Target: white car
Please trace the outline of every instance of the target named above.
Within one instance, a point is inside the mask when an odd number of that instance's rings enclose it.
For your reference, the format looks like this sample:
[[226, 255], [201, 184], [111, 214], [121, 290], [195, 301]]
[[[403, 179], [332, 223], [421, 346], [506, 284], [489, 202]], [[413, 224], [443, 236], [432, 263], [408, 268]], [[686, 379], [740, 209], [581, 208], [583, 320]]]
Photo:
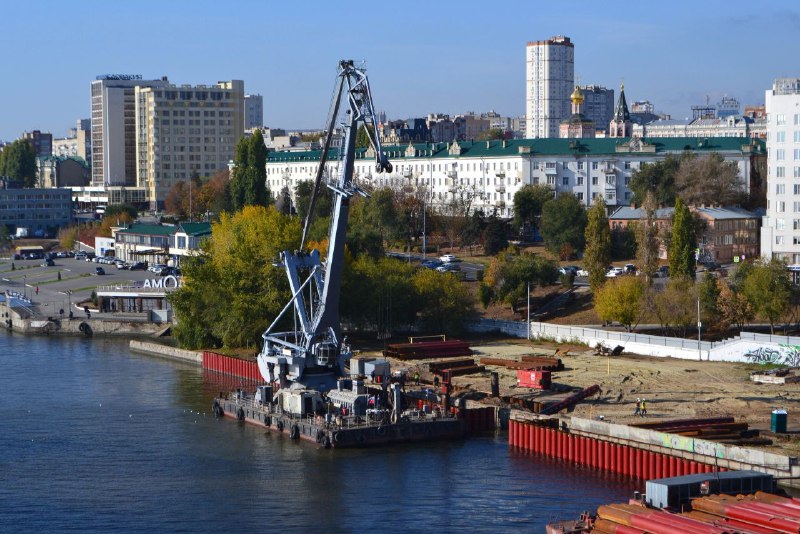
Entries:
[[606, 277], [615, 277], [620, 276], [624, 274], [624, 269], [620, 267], [613, 267], [606, 273]]
[[589, 276], [589, 272], [586, 270], [582, 268], [577, 271], [576, 276], [581, 277], [587, 277]]
[[454, 255], [450, 254], [445, 254], [438, 259], [444, 263], [449, 263], [457, 261], [457, 259]]

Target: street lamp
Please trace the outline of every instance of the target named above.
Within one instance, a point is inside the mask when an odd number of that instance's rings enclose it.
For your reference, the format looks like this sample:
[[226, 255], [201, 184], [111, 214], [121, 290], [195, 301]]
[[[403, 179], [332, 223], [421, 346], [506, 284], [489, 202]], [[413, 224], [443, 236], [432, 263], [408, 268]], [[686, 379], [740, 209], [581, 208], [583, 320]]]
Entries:
[[27, 299], [27, 293], [26, 289], [27, 287], [27, 283], [26, 281], [27, 275], [23, 275], [23, 298], [26, 299]]
[[66, 293], [68, 297], [68, 308], [69, 314], [68, 314], [70, 319], [72, 318], [73, 314], [71, 306], [71, 300], [72, 290], [67, 289]]

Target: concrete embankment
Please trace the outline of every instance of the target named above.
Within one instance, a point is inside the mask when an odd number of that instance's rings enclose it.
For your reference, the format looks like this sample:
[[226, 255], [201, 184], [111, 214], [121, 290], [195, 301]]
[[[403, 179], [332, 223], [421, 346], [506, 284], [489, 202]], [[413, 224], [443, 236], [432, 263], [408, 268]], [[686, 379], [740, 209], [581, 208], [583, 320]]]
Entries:
[[193, 363], [201, 366], [203, 362], [203, 355], [202, 351], [195, 351], [187, 350], [156, 343], [137, 340], [131, 340], [129, 346], [132, 351], [161, 357], [169, 359]]

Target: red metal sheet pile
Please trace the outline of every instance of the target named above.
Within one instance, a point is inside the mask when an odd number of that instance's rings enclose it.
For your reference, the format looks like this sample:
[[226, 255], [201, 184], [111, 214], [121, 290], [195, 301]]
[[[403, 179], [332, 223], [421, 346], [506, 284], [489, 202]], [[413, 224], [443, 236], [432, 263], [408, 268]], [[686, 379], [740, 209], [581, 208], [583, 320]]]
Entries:
[[564, 370], [563, 362], [559, 359], [555, 358], [532, 356], [523, 356], [521, 360], [486, 357], [480, 359], [480, 363], [484, 365], [491, 365], [503, 367], [510, 370], [529, 370], [536, 369], [554, 371]]
[[739, 533], [743, 534], [794, 533], [800, 532], [800, 500], [761, 492], [754, 495], [742, 496], [716, 495], [692, 499], [692, 511], [679, 514], [649, 508], [635, 504], [614, 504], [599, 507], [593, 532], [604, 534], [609, 533], [644, 533], [661, 534], [684, 533], [712, 534]]
[[480, 365], [476, 365], [473, 358], [462, 359], [433, 362], [428, 364], [429, 371], [440, 376], [444, 376], [448, 371], [450, 377], [459, 376], [470, 374], [479, 373], [485, 371], [485, 367]]
[[258, 369], [257, 363], [255, 362], [232, 357], [208, 351], [203, 351], [203, 367], [204, 369], [257, 382], [264, 382]]
[[746, 422], [736, 423], [733, 417], [718, 417], [714, 418], [683, 419], [669, 421], [647, 422], [632, 424], [631, 426], [682, 435], [689, 437], [695, 437], [727, 444], [740, 445], [768, 445], [773, 442], [768, 439], [759, 437], [759, 430], [750, 429]]
[[387, 357], [392, 357], [404, 360], [419, 359], [467, 356], [472, 355], [472, 351], [467, 342], [456, 340], [450, 340], [446, 341], [433, 341], [413, 343], [390, 344], [387, 349], [383, 351], [383, 355]]

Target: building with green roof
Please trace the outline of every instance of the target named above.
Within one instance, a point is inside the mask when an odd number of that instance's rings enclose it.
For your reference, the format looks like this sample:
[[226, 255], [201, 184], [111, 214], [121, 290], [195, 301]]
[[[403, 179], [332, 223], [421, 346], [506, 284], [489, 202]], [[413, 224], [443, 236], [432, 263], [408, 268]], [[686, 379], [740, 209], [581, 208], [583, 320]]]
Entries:
[[[632, 196], [629, 186], [631, 175], [644, 164], [660, 161], [670, 154], [677, 155], [687, 152], [698, 155], [718, 153], [726, 160], [736, 163], [742, 190], [748, 192], [757, 188], [766, 154], [764, 140], [752, 138], [648, 138], [629, 137], [569, 139], [550, 138], [439, 143], [422, 143], [383, 147], [394, 167], [392, 174], [376, 174], [372, 149], [360, 149], [356, 156], [354, 172], [356, 181], [365, 188], [387, 187], [422, 196], [434, 206], [444, 206], [454, 201], [467, 205], [471, 211], [496, 212], [499, 217], [513, 217], [513, 196], [523, 185], [550, 185], [555, 195], [573, 192], [587, 207], [600, 194], [610, 207], [628, 205]], [[314, 179], [321, 150], [300, 152], [269, 152], [267, 164], [267, 184], [275, 195], [286, 186], [292, 195], [298, 182]], [[332, 177], [340, 171], [337, 151], [333, 149], [326, 165], [326, 172]]]

